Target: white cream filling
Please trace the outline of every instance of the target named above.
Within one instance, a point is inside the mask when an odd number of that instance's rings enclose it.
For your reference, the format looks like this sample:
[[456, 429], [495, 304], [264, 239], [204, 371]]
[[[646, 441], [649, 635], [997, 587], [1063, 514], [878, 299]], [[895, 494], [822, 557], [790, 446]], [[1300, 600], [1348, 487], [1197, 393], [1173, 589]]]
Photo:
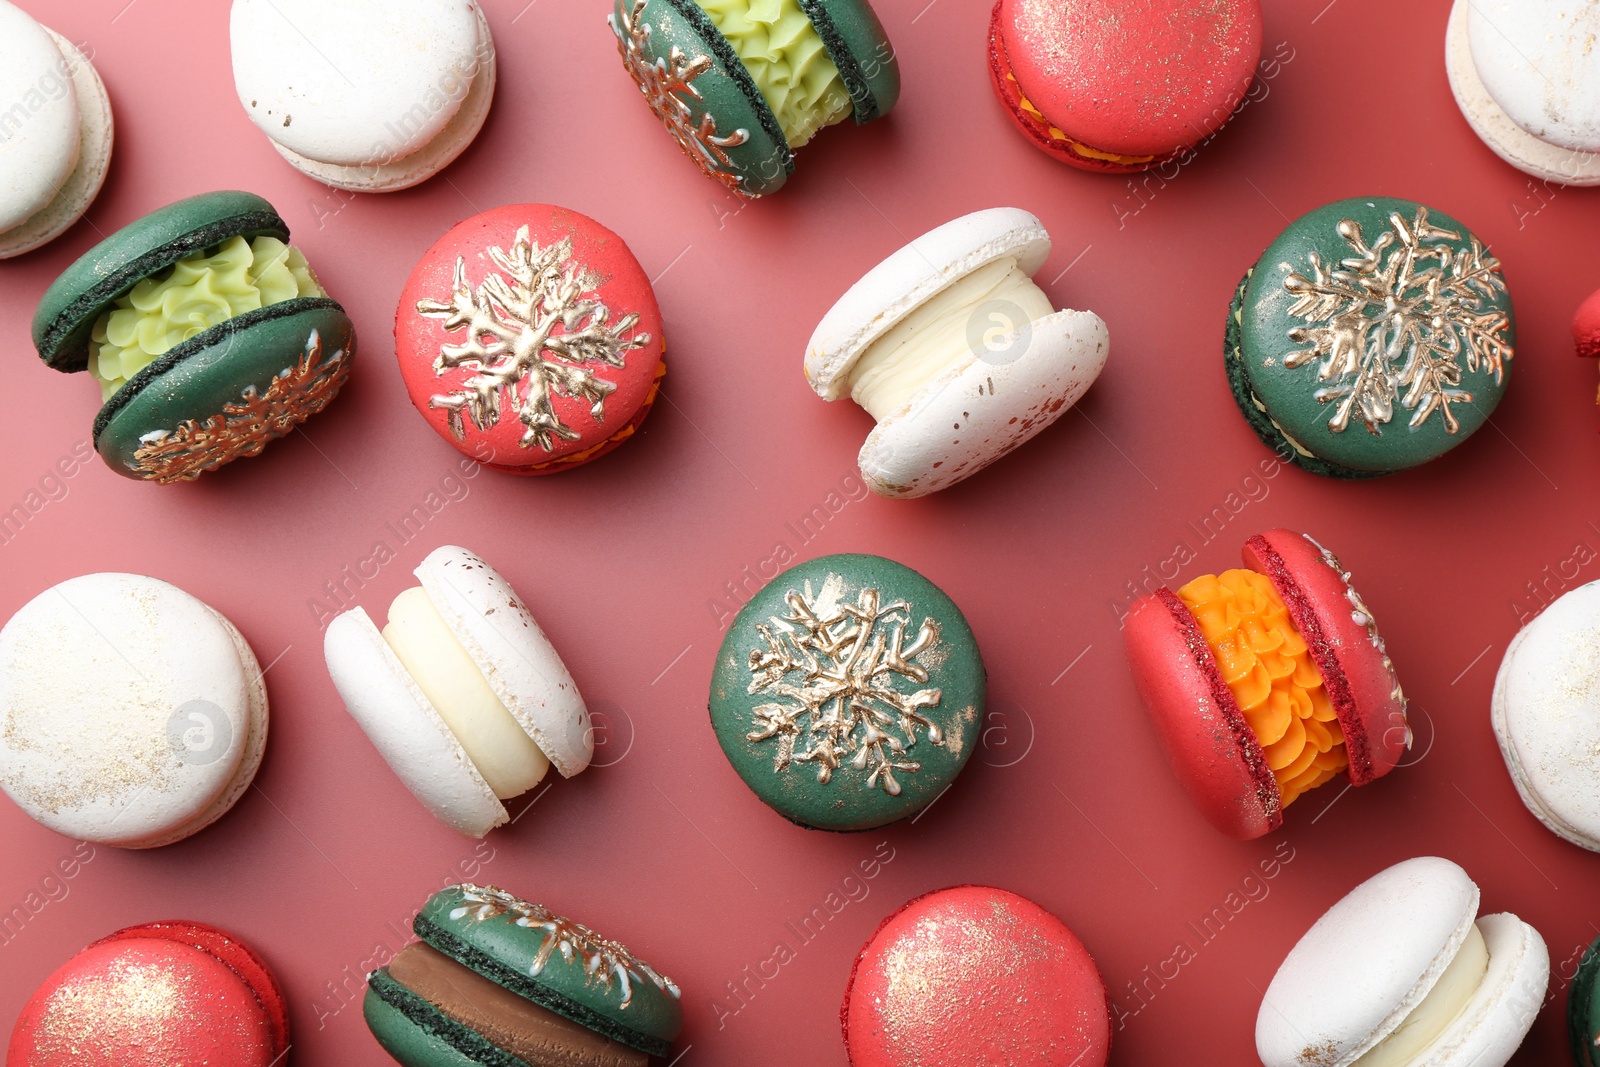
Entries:
[[522, 794], [540, 782], [548, 770], [550, 762], [493, 692], [481, 670], [456, 638], [422, 587], [415, 587], [402, 592], [391, 605], [382, 636], [457, 739], [492, 790], [502, 801]]
[[904, 408], [920, 388], [950, 371], [969, 365], [991, 353], [997, 362], [1015, 358], [1001, 343], [1007, 335], [1055, 312], [1050, 300], [1018, 265], [1015, 257], [1005, 257], [990, 263], [957, 280], [930, 297], [866, 348], [849, 371], [850, 396], [880, 422]]
[[1408, 1067], [1456, 1019], [1472, 998], [1487, 971], [1489, 955], [1484, 939], [1475, 923], [1456, 956], [1448, 965], [1428, 994], [1394, 1031], [1355, 1062], [1354, 1067]]

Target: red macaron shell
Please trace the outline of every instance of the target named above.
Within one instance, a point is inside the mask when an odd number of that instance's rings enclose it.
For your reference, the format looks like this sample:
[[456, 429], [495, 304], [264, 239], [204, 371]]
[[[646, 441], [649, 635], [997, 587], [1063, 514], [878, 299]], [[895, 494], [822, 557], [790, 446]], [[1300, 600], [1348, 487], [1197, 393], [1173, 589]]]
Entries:
[[[493, 469], [520, 474], [550, 474], [586, 463], [612, 450], [631, 436], [657, 396], [664, 348], [660, 310], [646, 273], [620, 236], [585, 215], [553, 205], [525, 204], [497, 208], [461, 222], [434, 245], [414, 268], [400, 299], [396, 319], [396, 353], [411, 400], [437, 432], [466, 455]], [[522, 284], [499, 258], [516, 260], [523, 227], [527, 232], [531, 301], [519, 292]], [[534, 355], [516, 366], [518, 349]], [[460, 432], [451, 426], [453, 405]], [[498, 386], [485, 375], [497, 371]], [[458, 264], [465, 286], [457, 287]]]
[[1600, 357], [1600, 289], [1583, 301], [1577, 310], [1572, 325], [1572, 329], [1577, 355], [1581, 357], [1592, 358]]
[[889, 916], [866, 944], [854, 963], [840, 1016], [851, 1067], [1104, 1067], [1111, 1039], [1109, 1003], [1103, 980], [1087, 949], [1062, 921], [1028, 899], [1002, 889], [962, 885], [917, 897]]

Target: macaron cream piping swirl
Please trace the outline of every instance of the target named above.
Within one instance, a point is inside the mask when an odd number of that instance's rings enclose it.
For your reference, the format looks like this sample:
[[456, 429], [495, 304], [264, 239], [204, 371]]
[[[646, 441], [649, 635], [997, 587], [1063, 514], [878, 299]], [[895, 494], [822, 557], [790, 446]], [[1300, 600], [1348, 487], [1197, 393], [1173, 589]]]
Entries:
[[797, 149], [809, 141], [820, 129], [842, 121], [852, 113], [852, 98], [818, 31], [797, 0], [695, 0], [721, 34], [726, 38], [773, 112], [791, 149]]

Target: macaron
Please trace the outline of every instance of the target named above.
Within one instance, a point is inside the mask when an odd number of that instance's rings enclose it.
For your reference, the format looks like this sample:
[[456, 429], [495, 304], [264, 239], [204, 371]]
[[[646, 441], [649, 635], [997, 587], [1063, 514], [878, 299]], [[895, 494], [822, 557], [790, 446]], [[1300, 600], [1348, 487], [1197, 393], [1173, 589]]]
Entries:
[[342, 0], [334, 5], [319, 0], [234, 0], [229, 21], [235, 88], [247, 114], [282, 157], [303, 174], [332, 187], [357, 192], [387, 192], [413, 187], [440, 172], [464, 152], [481, 131], [491, 108], [497, 76], [496, 52], [487, 19], [477, 0]]
[[683, 1024], [679, 987], [616, 941], [495, 887], [461, 883], [432, 895], [414, 920], [415, 941], [369, 977], [363, 1012], [369, 1027], [383, 1048], [405, 1067], [646, 1067], [654, 1057], [666, 1057]]
[[564, 778], [582, 772], [593, 758], [594, 740], [588, 711], [566, 667], [521, 599], [500, 574], [467, 549], [447, 545], [431, 552], [414, 571], [421, 584], [401, 592], [391, 604], [382, 631], [360, 606], [329, 621], [324, 637], [325, 658], [333, 682], [347, 708], [403, 783], [432, 814], [458, 831], [478, 838], [510, 818], [503, 803], [538, 786], [552, 764]]
[[524, 204], [498, 208], [466, 220], [445, 234], [418, 262], [403, 290], [396, 318], [397, 357], [411, 400], [435, 430], [464, 454], [495, 470], [524, 475], [554, 474], [595, 460], [634, 436], [655, 401], [665, 369], [661, 316], [648, 276], [620, 237], [591, 218], [559, 206]]
[[114, 121], [106, 88], [90, 60], [72, 43], [5, 0], [0, 0], [0, 98], [11, 105], [0, 117], [0, 259], [15, 257], [53, 241], [83, 216], [99, 194], [108, 172], [114, 137]]
[[1271, 244], [1239, 284], [1228, 313], [1224, 352], [1228, 383], [1242, 414], [1264, 443], [1289, 462], [1321, 476], [1366, 479], [1405, 470], [1438, 458], [1470, 437], [1492, 414], [1508, 387], [1515, 343], [1515, 316], [1499, 262], [1468, 228], [1444, 213], [1408, 200], [1378, 197], [1349, 199], [1328, 204], [1297, 219]]
[[1533, 1023], [1546, 993], [1550, 968], [1546, 944], [1537, 931], [1511, 913], [1478, 916], [1480, 890], [1463, 869], [1445, 858], [1423, 857], [1403, 861], [1363, 882], [1326, 912], [1294, 946], [1268, 986], [1256, 1023], [1256, 1045], [1263, 1067], [1345, 1067], [1359, 1062], [1364, 1067], [1504, 1067]]
[[851, 1067], [1104, 1067], [1111, 1039], [1109, 1002], [1102, 977], [1084, 945], [1060, 919], [1024, 897], [1002, 889], [968, 885], [931, 892], [904, 905], [882, 923], [855, 959], [840, 1014]]
[[1244, 102], [1260, 60], [1263, 27], [1260, 0], [997, 0], [991, 20], [988, 49], [991, 82], [1007, 114], [1035, 146], [1054, 158], [1085, 170], [1119, 173], [1140, 171], [1191, 154], [1193, 148], [1215, 134]]
[[70, 838], [129, 849], [168, 845], [200, 831], [230, 810], [251, 784], [264, 754], [268, 725], [267, 695], [258, 661], [238, 629], [214, 609], [166, 582], [133, 574], [99, 573], [73, 578], [44, 591], [21, 608], [0, 631], [0, 787], [32, 820]]
[[94, 445], [111, 470], [128, 477], [167, 484], [190, 480], [242, 457], [252, 456], [330, 404], [347, 378], [356, 345], [353, 325], [341, 306], [326, 295], [299, 248], [289, 245], [289, 227], [266, 200], [245, 192], [214, 192], [177, 201], [140, 219], [101, 242], [64, 271], [45, 292], [32, 320], [32, 341], [46, 365], [63, 372], [87, 371], [100, 388], [103, 404], [93, 426]]
[[1491, 721], [1508, 771], [1525, 805], [1550, 831], [1586, 849], [1600, 851], [1600, 692], [1595, 691], [1600, 677], [1600, 648], [1595, 648], [1594, 633], [1600, 622], [1600, 583], [1590, 583], [1561, 595], [1518, 633], [1505, 652], [1492, 696]]
[[182, 1064], [216, 1064], [231, 1067], [278, 1067], [290, 1049], [288, 1005], [273, 972], [259, 955], [231, 934], [196, 921], [153, 922], [123, 929], [85, 948], [47, 978], [23, 1007], [10, 1039], [7, 1063], [21, 1067], [78, 1067], [95, 1064], [118, 1067], [171, 1067]]
[[1201, 813], [1224, 833], [1239, 840], [1259, 837], [1282, 826], [1284, 809], [1304, 793], [1341, 775], [1354, 785], [1365, 785], [1392, 771], [1412, 742], [1404, 696], [1375, 621], [1338, 558], [1308, 535], [1277, 528], [1251, 537], [1242, 548], [1243, 568], [1195, 578], [1175, 591], [1165, 587], [1135, 602], [1124, 623], [1124, 637], [1135, 684], [1178, 779]]
[[1574, 1060], [1578, 1067], [1600, 1067], [1600, 939], [1596, 939], [1583, 954], [1569, 990], [1567, 1006], [1567, 1020]]
[[1050, 238], [1036, 216], [1017, 208], [995, 208], [968, 214], [928, 232], [884, 260], [850, 288], [826, 314], [808, 342], [804, 367], [808, 383], [826, 401], [848, 395], [878, 421], [857, 457], [862, 479], [876, 494], [892, 498], [917, 497], [943, 489], [977, 472], [1048, 427], [1082, 396], [1103, 370], [1110, 349], [1107, 327], [1092, 311], [1058, 310], [1033, 279], [1051, 252]]
[[970, 758], [983, 722], [986, 674], [974, 635], [960, 610], [941, 589], [912, 569], [876, 555], [844, 554], [817, 558], [783, 571], [757, 593], [730, 623], [718, 654], [710, 695], [710, 716], [717, 740], [737, 774], [762, 801], [790, 821], [809, 828], [840, 831], [867, 830], [919, 814], [943, 794]]
[[1600, 14], [1591, 5], [1552, 0], [1456, 0], [1450, 13], [1446, 37], [1446, 70], [1458, 106], [1478, 137], [1503, 160], [1527, 174], [1559, 184], [1581, 186], [1600, 184], [1600, 58], [1591, 45], [1600, 30]]
[[901, 92], [898, 61], [882, 25], [866, 0], [616, 0], [609, 22], [625, 67], [648, 106], [700, 170], [734, 193], [754, 198], [778, 191], [795, 168], [794, 153], [824, 127], [852, 118], [859, 126], [890, 112]]

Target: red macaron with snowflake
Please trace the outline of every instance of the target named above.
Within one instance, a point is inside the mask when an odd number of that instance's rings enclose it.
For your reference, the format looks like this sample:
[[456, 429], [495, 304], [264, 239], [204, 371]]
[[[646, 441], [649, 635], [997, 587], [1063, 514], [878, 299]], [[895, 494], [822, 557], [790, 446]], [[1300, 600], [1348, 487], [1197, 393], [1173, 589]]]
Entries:
[[589, 462], [619, 446], [636, 432], [655, 400], [664, 371], [661, 316], [649, 279], [621, 237], [589, 217], [558, 206], [528, 204], [499, 207], [459, 223], [428, 251], [410, 275], [396, 317], [397, 358], [412, 401], [436, 431], [466, 455], [493, 469], [527, 475], [554, 473]]

